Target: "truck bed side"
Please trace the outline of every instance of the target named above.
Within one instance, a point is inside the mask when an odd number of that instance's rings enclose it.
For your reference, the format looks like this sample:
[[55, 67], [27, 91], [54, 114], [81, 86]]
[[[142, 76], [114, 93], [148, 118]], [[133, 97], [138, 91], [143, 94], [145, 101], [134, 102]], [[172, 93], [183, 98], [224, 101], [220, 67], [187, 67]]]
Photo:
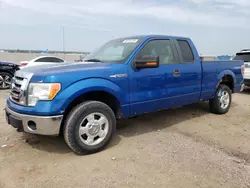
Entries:
[[220, 82], [223, 77], [224, 76], [228, 75], [233, 78], [233, 83], [232, 88], [233, 92], [239, 92], [243, 78], [241, 71], [241, 66], [244, 64], [243, 61], [202, 61], [203, 72], [202, 87], [201, 100], [207, 100], [212, 99], [216, 91], [216, 88]]

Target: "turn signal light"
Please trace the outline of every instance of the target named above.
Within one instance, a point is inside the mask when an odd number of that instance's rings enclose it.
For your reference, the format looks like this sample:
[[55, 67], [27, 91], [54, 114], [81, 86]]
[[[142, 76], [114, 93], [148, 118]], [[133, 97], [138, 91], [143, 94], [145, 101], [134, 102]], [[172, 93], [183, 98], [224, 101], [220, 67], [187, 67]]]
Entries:
[[49, 99], [52, 100], [60, 90], [61, 88], [61, 84], [59, 83], [53, 83], [51, 86], [50, 90]]

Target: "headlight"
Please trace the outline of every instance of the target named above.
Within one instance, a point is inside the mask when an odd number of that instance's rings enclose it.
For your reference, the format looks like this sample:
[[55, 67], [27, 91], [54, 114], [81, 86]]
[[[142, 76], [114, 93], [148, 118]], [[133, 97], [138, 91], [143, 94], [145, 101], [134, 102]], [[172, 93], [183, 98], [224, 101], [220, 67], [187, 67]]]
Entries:
[[60, 90], [61, 88], [61, 84], [59, 83], [30, 83], [28, 91], [28, 106], [35, 106], [37, 102], [37, 101], [44, 100], [52, 100], [57, 94]]

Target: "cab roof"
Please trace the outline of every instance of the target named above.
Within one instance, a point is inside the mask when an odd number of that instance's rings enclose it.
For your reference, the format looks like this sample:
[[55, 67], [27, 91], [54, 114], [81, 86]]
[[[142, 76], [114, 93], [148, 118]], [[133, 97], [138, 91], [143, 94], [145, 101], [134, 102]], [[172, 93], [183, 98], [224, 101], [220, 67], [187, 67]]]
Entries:
[[135, 36], [123, 37], [126, 38], [136, 38], [141, 39], [156, 38], [166, 38], [177, 39], [190, 40], [190, 38], [178, 36], [164, 35], [133, 35]]

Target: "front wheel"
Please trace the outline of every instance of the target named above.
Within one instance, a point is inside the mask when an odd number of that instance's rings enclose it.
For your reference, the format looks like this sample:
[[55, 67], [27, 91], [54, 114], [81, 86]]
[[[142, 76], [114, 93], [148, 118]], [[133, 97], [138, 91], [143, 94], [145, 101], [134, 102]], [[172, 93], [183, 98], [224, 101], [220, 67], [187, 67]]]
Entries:
[[219, 114], [223, 114], [227, 113], [231, 105], [231, 103], [232, 97], [230, 88], [227, 85], [221, 84], [218, 88], [215, 95], [214, 99], [210, 100], [209, 103], [210, 107], [210, 111], [213, 113]]
[[110, 141], [112, 137], [115, 130], [116, 124], [116, 119], [114, 114], [111, 108], [107, 105], [101, 102], [95, 101], [88, 101], [80, 104], [73, 109], [69, 114], [66, 120], [64, 127], [64, 136], [65, 140], [68, 145], [75, 153], [79, 154], [83, 154], [94, 153], [99, 151], [103, 149]]

